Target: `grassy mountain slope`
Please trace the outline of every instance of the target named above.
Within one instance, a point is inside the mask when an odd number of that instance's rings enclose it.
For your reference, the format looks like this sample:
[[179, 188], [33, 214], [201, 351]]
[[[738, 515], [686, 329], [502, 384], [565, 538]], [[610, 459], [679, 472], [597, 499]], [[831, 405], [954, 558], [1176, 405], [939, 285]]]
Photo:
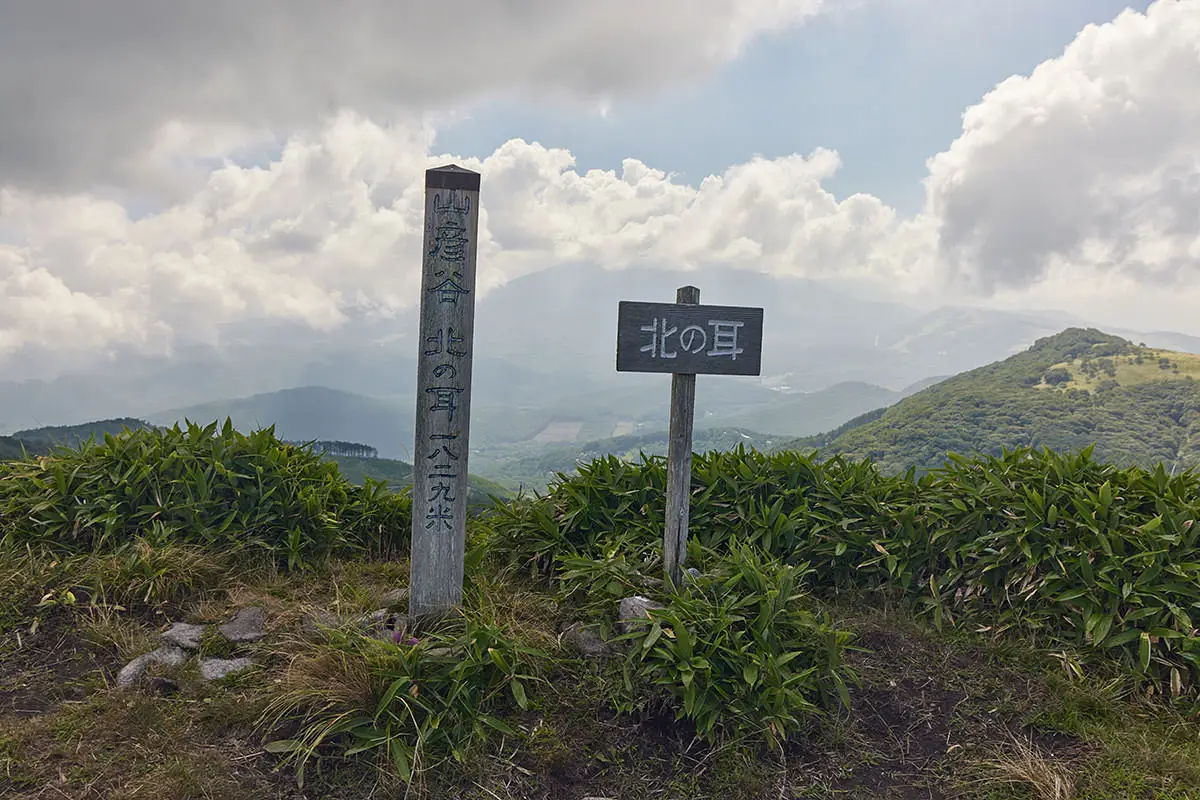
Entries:
[[[566, 377], [538, 397], [517, 402], [502, 402], [481, 388], [472, 399], [472, 444], [481, 450], [479, 472], [507, 480], [515, 476], [507, 466], [513, 460], [554, 458], [560, 448], [570, 445], [572, 464], [583, 448], [612, 437], [667, 430], [670, 392], [668, 375], [624, 375], [618, 384], [601, 387], [578, 386]], [[361, 442], [376, 447], [385, 459], [410, 457], [414, 398], [407, 396], [372, 397], [320, 386], [308, 386], [167, 411], [149, 416], [154, 423], [171, 424], [186, 419], [204, 421], [229, 417], [244, 430], [273, 424], [281, 438], [292, 440], [328, 439]], [[809, 393], [789, 393], [768, 388], [749, 378], [705, 378], [697, 388], [695, 419], [697, 428], [760, 430], [782, 438], [823, 432], [858, 413], [896, 402], [912, 390], [896, 391], [867, 383], [847, 382]]]
[[[959, 464], [916, 480], [879, 474], [870, 464], [743, 452], [704, 454], [694, 461], [689, 563], [698, 571], [677, 591], [662, 582], [665, 464], [596, 460], [540, 498], [522, 498], [469, 521], [462, 602], [455, 614], [412, 620], [403, 613], [410, 574], [411, 502], [403, 496], [350, 486], [335, 468], [260, 431], [247, 435], [213, 425], [205, 431], [142, 431], [58, 458], [0, 465], [0, 797], [16, 800], [208, 800], [399, 797], [474, 800], [599, 797], [645, 800], [731, 800], [770, 797], [816, 800], [1182, 800], [1200, 797], [1200, 645], [1193, 616], [1200, 594], [1200, 475], [1116, 468], [1085, 457], [1023, 451]], [[252, 607], [265, 618], [261, 639], [236, 642], [217, 626]], [[179, 621], [206, 629], [192, 654], [161, 650], [166, 626]], [[636, 594], [656, 604], [618, 640], [620, 599]], [[246, 659], [252, 665], [214, 681], [205, 677], [211, 659]], [[124, 689], [123, 664], [157, 661]]]
[[923, 470], [940, 465], [949, 452], [996, 455], [1004, 448], [1030, 446], [1072, 451], [1094, 445], [1097, 458], [1119, 464], [1151, 465], [1160, 461], [1175, 469], [1200, 464], [1200, 386], [1193, 377], [1200, 374], [1200, 356], [1142, 347], [1094, 329], [1073, 328], [1040, 340], [1026, 352], [956, 376], [917, 393], [886, 410], [866, 413], [833, 435], [789, 442], [788, 447], [818, 447], [824, 453], [873, 458], [884, 471], [897, 472], [913, 466]]

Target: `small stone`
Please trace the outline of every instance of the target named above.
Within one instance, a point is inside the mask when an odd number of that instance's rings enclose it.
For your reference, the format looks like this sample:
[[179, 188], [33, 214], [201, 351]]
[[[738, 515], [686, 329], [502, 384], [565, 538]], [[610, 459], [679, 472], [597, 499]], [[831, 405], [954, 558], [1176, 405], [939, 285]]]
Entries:
[[603, 658], [612, 654], [613, 650], [612, 646], [603, 638], [598, 625], [591, 624], [575, 623], [562, 632], [562, 640], [572, 647], [585, 657], [590, 658]]
[[686, 585], [695, 581], [701, 577], [701, 572], [695, 567], [686, 569], [682, 575], [682, 583]]
[[648, 598], [638, 595], [619, 600], [618, 615], [618, 628], [623, 633], [628, 633], [645, 623], [640, 622], [647, 619], [651, 610], [665, 608], [662, 604], [653, 601]]
[[128, 687], [141, 678], [152, 664], [164, 664], [170, 666], [177, 666], [183, 663], [187, 657], [185, 652], [180, 648], [170, 645], [164, 645], [151, 652], [140, 656], [134, 659], [121, 669], [117, 676], [117, 686]]
[[237, 615], [230, 621], [220, 626], [219, 630], [230, 642], [252, 642], [261, 639], [265, 634], [266, 618], [264, 609], [256, 607], [248, 607], [239, 611]]
[[199, 664], [202, 677], [206, 680], [215, 680], [248, 668], [255, 664], [251, 659], [243, 657], [231, 659], [209, 658], [202, 659]]
[[146, 682], [146, 686], [149, 691], [160, 696], [168, 696], [176, 694], [180, 691], [180, 686], [176, 681], [163, 677], [155, 676], [149, 678]]
[[198, 649], [207, 626], [177, 622], [167, 631], [162, 633], [160, 637], [163, 642], [187, 650]]

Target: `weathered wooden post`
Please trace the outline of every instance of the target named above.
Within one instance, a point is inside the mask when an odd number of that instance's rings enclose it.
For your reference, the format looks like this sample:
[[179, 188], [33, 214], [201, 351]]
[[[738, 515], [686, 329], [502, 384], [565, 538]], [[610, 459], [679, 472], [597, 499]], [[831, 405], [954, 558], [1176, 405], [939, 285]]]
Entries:
[[[674, 372], [672, 376], [671, 402], [670, 406], [664, 542], [664, 563], [667, 580], [679, 587], [686, 558], [686, 544], [689, 519], [692, 451], [696, 377], [695, 373]], [[700, 290], [692, 285], [677, 289], [677, 304], [694, 306], [699, 304]]]
[[462, 595], [467, 507], [470, 406], [480, 175], [452, 164], [426, 171], [425, 215], [415, 430], [413, 454], [413, 511], [409, 600], [409, 615], [414, 618], [442, 614], [461, 603]]
[[759, 375], [761, 371], [763, 308], [698, 306], [700, 293], [697, 287], [687, 286], [678, 289], [676, 305], [621, 301], [618, 308], [617, 371], [673, 373], [672, 382], [664, 550], [664, 566], [667, 580], [674, 586], [679, 586], [685, 561], [688, 529], [696, 374]]

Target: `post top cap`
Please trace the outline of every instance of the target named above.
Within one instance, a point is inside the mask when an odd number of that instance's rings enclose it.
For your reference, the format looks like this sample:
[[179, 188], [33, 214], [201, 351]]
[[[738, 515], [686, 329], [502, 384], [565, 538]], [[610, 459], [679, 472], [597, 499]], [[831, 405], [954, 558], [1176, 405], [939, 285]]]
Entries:
[[478, 191], [480, 186], [480, 173], [469, 170], [454, 164], [449, 164], [426, 170], [426, 188], [449, 189], [461, 189], [471, 191]]
[[427, 171], [432, 172], [454, 172], [474, 174], [479, 174], [472, 171], [457, 165], [458, 164], [451, 163], [439, 167], [431, 168]]

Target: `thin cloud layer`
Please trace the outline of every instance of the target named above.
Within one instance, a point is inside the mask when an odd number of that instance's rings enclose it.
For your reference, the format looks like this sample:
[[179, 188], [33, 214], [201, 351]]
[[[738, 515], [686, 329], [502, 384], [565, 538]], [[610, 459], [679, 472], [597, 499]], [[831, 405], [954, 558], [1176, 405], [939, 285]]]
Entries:
[[[518, 0], [460, 0], [455, 4], [410, 0], [360, 0], [350, 5], [313, 0], [209, 0], [201, 4], [151, 0], [0, 0], [0, 184], [74, 191], [98, 183], [177, 191], [170, 169], [183, 161], [226, 155], [228, 147], [256, 149], [274, 132], [303, 128], [340, 109], [352, 109], [385, 123], [417, 112], [451, 110], [491, 92], [535, 90], [539, 95], [589, 102], [700, 78], [736, 56], [756, 35], [794, 25], [817, 12], [823, 0]], [[178, 125], [220, 130], [220, 139], [202, 135], [180, 150]]]

